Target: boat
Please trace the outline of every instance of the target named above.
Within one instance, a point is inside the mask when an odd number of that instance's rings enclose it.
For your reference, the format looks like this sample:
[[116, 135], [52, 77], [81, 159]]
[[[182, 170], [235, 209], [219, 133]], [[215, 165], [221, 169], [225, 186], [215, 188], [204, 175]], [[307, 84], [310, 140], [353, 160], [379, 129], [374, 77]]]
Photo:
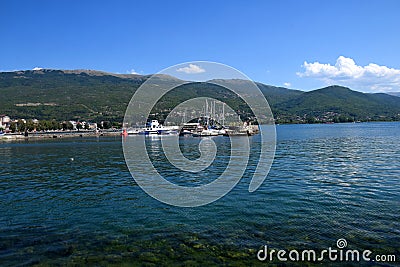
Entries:
[[157, 121], [159, 120], [151, 120], [151, 121], [147, 123], [145, 127], [141, 128], [130, 128], [122, 131], [124, 135], [125, 131], [127, 135], [178, 135], [179, 133], [179, 128], [176, 126], [164, 126]]
[[170, 129], [172, 130], [166, 130], [158, 131], [158, 135], [179, 135], [179, 130], [175, 129]]
[[174, 126], [164, 126], [157, 121], [159, 120], [151, 120], [146, 126], [143, 130], [143, 131], [138, 134], [151, 135], [167, 135], [178, 134], [178, 128]]
[[221, 135], [228, 136], [251, 136], [259, 133], [259, 130], [258, 125], [251, 125], [247, 123], [244, 123], [244, 125], [239, 127], [232, 127], [225, 129], [224, 128], [225, 132]]
[[128, 135], [134, 135], [138, 134], [142, 131], [144, 130], [140, 128], [128, 128], [130, 129], [126, 129], [127, 136]]
[[219, 130], [208, 128], [209, 129], [204, 129], [200, 134], [200, 136], [218, 136], [219, 134]]
[[181, 130], [179, 134], [181, 136], [191, 136], [193, 135], [198, 136], [204, 129], [204, 127], [200, 125], [202, 124], [198, 123], [185, 123], [181, 129]]
[[237, 130], [227, 129], [223, 135], [226, 136], [248, 136], [250, 135], [248, 131], [246, 130], [241, 130], [243, 129]]

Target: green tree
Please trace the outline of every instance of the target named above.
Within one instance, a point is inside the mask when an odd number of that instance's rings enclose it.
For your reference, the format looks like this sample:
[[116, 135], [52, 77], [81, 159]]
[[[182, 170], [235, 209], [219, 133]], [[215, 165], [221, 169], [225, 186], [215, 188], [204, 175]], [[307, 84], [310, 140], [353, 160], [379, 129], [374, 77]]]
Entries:
[[31, 119], [29, 120], [27, 120], [26, 125], [26, 130], [30, 132], [31, 132], [35, 129], [35, 125]]
[[115, 120], [112, 124], [113, 127], [118, 128], [122, 128], [122, 123], [118, 122], [115, 122]]
[[59, 123], [55, 120], [51, 120], [49, 123], [49, 126], [51, 130], [59, 130], [61, 128]]
[[68, 129], [68, 123], [65, 121], [64, 120], [61, 124], [62, 130], [64, 130], [64, 131]]
[[306, 122], [311, 124], [312, 123], [316, 123], [316, 118], [312, 116], [307, 116], [306, 118]]
[[18, 131], [21, 132], [25, 132], [26, 128], [26, 125], [24, 121], [20, 120], [18, 120], [17, 127], [18, 127]]
[[17, 124], [14, 122], [12, 122], [11, 121], [10, 126], [9, 128], [12, 133], [16, 133], [15, 132], [17, 128]]
[[46, 130], [45, 120], [44, 122], [44, 120], [40, 120], [38, 124], [36, 129], [38, 130], [36, 131], [42, 131]]
[[102, 128], [104, 129], [108, 129], [112, 127], [110, 126], [112, 126], [110, 121], [103, 121], [102, 124]]
[[345, 116], [344, 115], [340, 115], [339, 118], [339, 122], [344, 123], [344, 122], [348, 122], [348, 118]]

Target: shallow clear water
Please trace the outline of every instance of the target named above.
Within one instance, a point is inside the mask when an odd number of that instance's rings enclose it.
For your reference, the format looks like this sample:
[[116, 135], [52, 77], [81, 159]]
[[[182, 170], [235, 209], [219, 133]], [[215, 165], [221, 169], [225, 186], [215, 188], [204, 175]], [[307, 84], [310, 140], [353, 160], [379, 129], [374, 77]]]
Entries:
[[[261, 187], [254, 193], [248, 193], [248, 183], [257, 160], [259, 136], [250, 137], [254, 153], [244, 177], [230, 193], [212, 204], [196, 208], [179, 208], [160, 203], [143, 192], [135, 183], [125, 165], [120, 137], [43, 140], [26, 142], [0, 143], [0, 264], [5, 266], [40, 264], [94, 264], [100, 265], [125, 263], [154, 265], [183, 263], [187, 265], [198, 263], [205, 265], [220, 264], [256, 264], [256, 251], [265, 244], [273, 248], [296, 249], [334, 247], [338, 238], [345, 238], [350, 249], [369, 249], [375, 253], [396, 254], [400, 260], [400, 123], [363, 123], [357, 124], [309, 125], [277, 125], [277, 145], [276, 156], [269, 175]], [[156, 164], [173, 182], [195, 186], [204, 183], [204, 179], [220, 174], [227, 159], [223, 152], [229, 150], [228, 137], [214, 137], [220, 151], [208, 175], [189, 176], [174, 169], [157, 152], [157, 140], [152, 140], [150, 154]], [[190, 157], [195, 158], [199, 151], [191, 148], [199, 142], [194, 138], [182, 138], [182, 150]]]

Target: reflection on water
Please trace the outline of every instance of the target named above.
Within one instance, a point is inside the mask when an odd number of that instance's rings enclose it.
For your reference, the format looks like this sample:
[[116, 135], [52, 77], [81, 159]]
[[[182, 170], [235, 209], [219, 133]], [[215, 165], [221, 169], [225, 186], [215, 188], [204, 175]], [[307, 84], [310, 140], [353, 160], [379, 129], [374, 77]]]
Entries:
[[[363, 124], [305, 125], [282, 125], [277, 127], [278, 139], [275, 160], [267, 179], [257, 192], [248, 193], [248, 184], [257, 159], [259, 136], [252, 137], [251, 143], [254, 150], [244, 177], [233, 191], [218, 201], [206, 206], [197, 208], [179, 208], [165, 205], [151, 198], [136, 186], [128, 171], [123, 158], [120, 138], [52, 140], [14, 143], [0, 143], [0, 262], [5, 265], [58, 264], [117, 264], [121, 262], [154, 264], [185, 262], [188, 266], [194, 261], [203, 265], [228, 264], [255, 264], [255, 251], [265, 244], [277, 248], [325, 248], [335, 245], [337, 238], [346, 238], [351, 249], [369, 249], [377, 253], [390, 253], [400, 255], [400, 166], [399, 123], [368, 123]], [[229, 151], [228, 140], [218, 136], [216, 142], [219, 149], [216, 160], [208, 169], [212, 175], [185, 175], [168, 165], [157, 144], [148, 143], [150, 154], [158, 159], [154, 164], [164, 170], [173, 182], [194, 185], [204, 183], [204, 179], [222, 172], [227, 161], [225, 152]], [[184, 137], [181, 141], [182, 152], [196, 159], [198, 139]]]

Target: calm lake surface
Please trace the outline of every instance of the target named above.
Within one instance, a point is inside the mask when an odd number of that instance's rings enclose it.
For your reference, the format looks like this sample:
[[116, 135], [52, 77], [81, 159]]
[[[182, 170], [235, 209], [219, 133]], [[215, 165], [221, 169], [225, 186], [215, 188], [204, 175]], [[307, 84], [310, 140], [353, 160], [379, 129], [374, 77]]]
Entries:
[[[237, 186], [227, 195], [214, 203], [196, 208], [178, 208], [161, 203], [149, 196], [136, 185], [125, 164], [120, 137], [62, 139], [0, 143], [0, 265], [8, 266], [25, 265], [121, 265], [144, 264], [150, 266], [177, 265], [257, 264], [256, 253], [264, 245], [277, 249], [325, 249], [336, 246], [336, 239], [345, 238], [349, 249], [370, 250], [375, 254], [395, 254], [400, 261], [400, 123], [362, 123], [356, 124], [308, 125], [278, 125], [276, 157], [267, 178], [255, 193], [247, 192], [252, 170], [256, 163], [260, 135], [251, 137], [251, 145], [254, 152], [246, 173]], [[164, 158], [157, 153], [158, 140], [152, 140], [147, 144], [153, 148], [149, 153], [159, 168], [164, 168], [173, 182], [184, 184], [202, 184], [202, 175], [189, 176], [170, 169]], [[190, 137], [181, 140], [188, 157], [195, 157], [198, 151], [192, 148], [198, 139]], [[210, 168], [210, 173], [217, 177], [227, 158], [221, 153]], [[228, 137], [214, 137], [219, 149], [227, 149]]]

